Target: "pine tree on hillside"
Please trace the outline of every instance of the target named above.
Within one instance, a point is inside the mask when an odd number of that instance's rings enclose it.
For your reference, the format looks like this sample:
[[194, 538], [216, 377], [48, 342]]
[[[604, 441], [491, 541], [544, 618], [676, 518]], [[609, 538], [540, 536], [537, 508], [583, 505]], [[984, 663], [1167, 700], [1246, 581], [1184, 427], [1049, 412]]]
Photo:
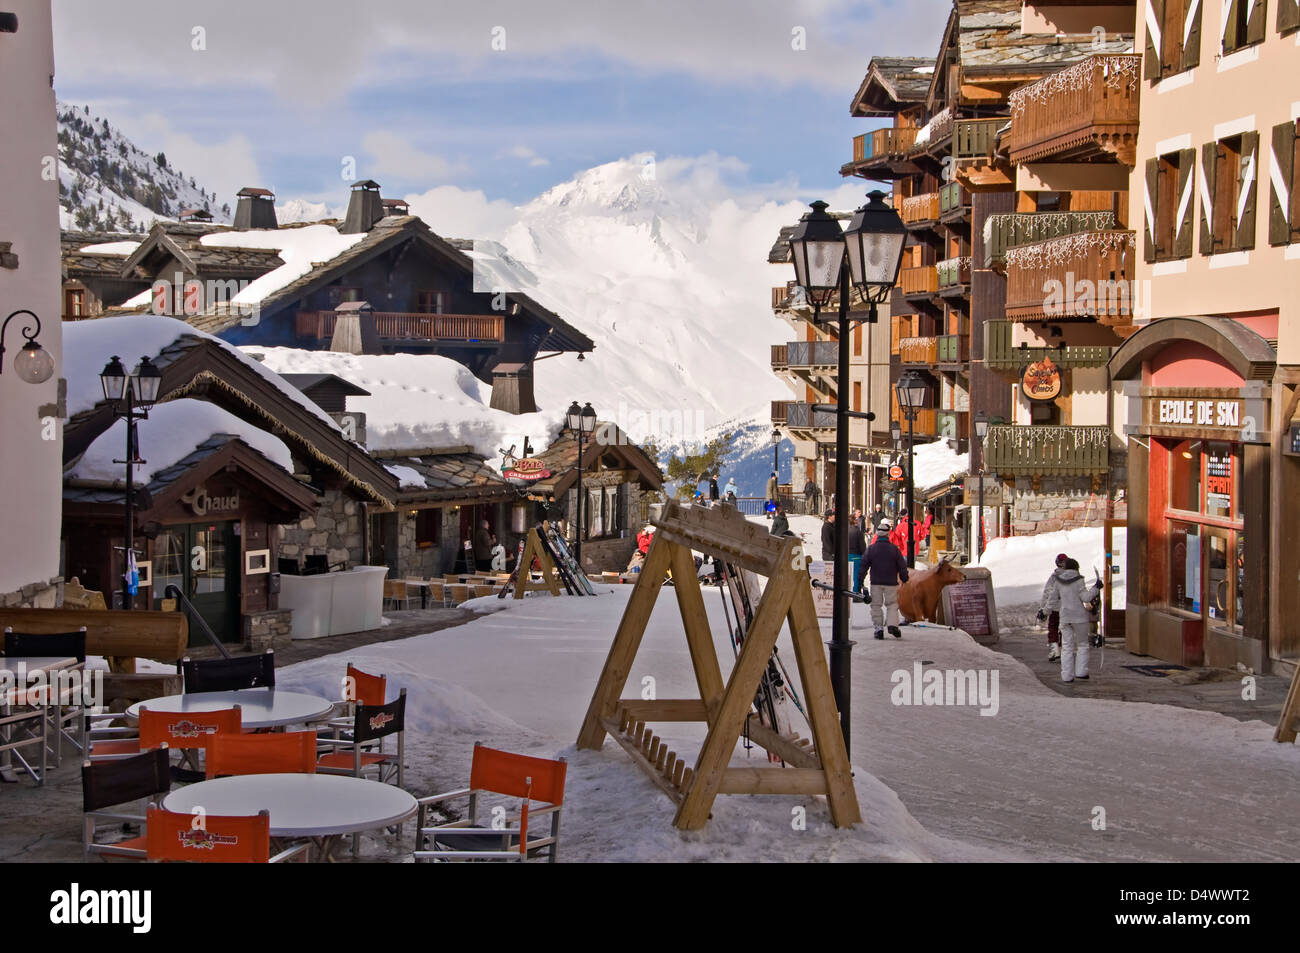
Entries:
[[719, 470], [725, 463], [727, 458], [733, 451], [732, 441], [734, 434], [725, 433], [711, 441], [695, 453], [686, 452], [681, 458], [673, 453], [668, 462], [665, 475], [668, 482], [676, 484], [676, 495], [681, 499], [688, 500], [693, 498], [697, 485], [702, 478]]

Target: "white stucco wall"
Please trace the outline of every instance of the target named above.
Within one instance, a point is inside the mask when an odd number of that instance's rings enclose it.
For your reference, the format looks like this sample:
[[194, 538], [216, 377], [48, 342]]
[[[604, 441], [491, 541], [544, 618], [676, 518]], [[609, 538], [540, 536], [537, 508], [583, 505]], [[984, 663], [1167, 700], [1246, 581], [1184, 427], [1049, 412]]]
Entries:
[[17, 309], [29, 309], [39, 314], [43, 327], [38, 341], [55, 357], [55, 375], [43, 385], [21, 382], [12, 364], [24, 341], [20, 318], [11, 322], [5, 338], [4, 368], [0, 375], [0, 488], [0, 593], [12, 592], [32, 583], [45, 583], [59, 573], [62, 420], [42, 423], [42, 409], [55, 406], [62, 369], [58, 197], [57, 173], [51, 163], [56, 155], [56, 124], [50, 1], [46, 0], [7, 0], [2, 9], [18, 15], [18, 32], [0, 34], [0, 165], [5, 173], [5, 187], [0, 190], [0, 242], [11, 242], [19, 263], [16, 269], [0, 268], [0, 320]]

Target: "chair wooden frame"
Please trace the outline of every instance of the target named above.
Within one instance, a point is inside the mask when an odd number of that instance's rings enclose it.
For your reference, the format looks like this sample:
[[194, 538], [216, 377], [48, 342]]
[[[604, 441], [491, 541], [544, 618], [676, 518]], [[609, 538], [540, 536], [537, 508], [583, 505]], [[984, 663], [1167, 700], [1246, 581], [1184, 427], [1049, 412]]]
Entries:
[[[802, 543], [797, 537], [772, 537], [763, 526], [749, 522], [729, 503], [707, 508], [669, 502], [664, 506], [642, 570], [619, 625], [576, 743], [580, 749], [598, 750], [609, 733], [678, 807], [673, 825], [687, 831], [704, 827], [717, 794], [826, 795], [834, 825], [842, 828], [862, 822], [832, 689]], [[670, 569], [699, 692], [698, 698], [645, 700], [620, 698], [666, 574]], [[724, 684], [691, 552], [698, 551], [769, 579], [728, 681]], [[809, 747], [797, 736], [781, 735], [749, 717], [758, 686], [774, 650], [778, 633], [788, 622], [815, 747]], [[657, 721], [700, 721], [708, 724], [707, 736], [692, 768], [647, 727]], [[748, 725], [749, 738], [784, 761], [788, 768], [729, 767], [738, 740]]]

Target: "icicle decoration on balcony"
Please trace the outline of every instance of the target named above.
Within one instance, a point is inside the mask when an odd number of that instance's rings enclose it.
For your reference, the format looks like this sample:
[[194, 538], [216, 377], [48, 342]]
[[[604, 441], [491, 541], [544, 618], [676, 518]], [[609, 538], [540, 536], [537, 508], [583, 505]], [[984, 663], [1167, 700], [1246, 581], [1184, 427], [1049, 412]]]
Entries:
[[1078, 233], [1009, 248], [1005, 257], [1008, 268], [1031, 268], [1060, 266], [1082, 254], [1093, 255], [1099, 257], [1118, 251], [1131, 250], [1134, 246], [1134, 231], [1109, 230]]
[[951, 107], [946, 107], [931, 118], [918, 132], [913, 146], [919, 148], [928, 144], [931, 140], [938, 141], [950, 130], [952, 119]]
[[983, 233], [985, 248], [993, 245], [995, 229], [999, 231], [1009, 224], [1010, 230], [1006, 243], [1007, 248], [1050, 239], [1075, 232], [1102, 231], [1115, 228], [1115, 216], [1113, 211], [1072, 211], [1066, 212], [1014, 213], [999, 213], [988, 216], [984, 221]]
[[1137, 55], [1118, 54], [1093, 55], [1068, 68], [1010, 92], [1008, 99], [1013, 117], [1020, 117], [1028, 99], [1040, 104], [1052, 96], [1068, 91], [1077, 92], [1092, 84], [1099, 71], [1106, 86], [1113, 89], [1125, 88], [1131, 91], [1136, 88], [1140, 69], [1141, 57]]

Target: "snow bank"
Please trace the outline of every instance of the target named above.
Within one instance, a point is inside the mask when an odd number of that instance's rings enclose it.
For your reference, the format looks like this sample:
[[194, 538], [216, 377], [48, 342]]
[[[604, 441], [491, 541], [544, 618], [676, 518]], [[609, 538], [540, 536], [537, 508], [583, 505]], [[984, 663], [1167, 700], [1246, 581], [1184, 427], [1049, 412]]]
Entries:
[[225, 342], [178, 319], [150, 314], [146, 315], [126, 315], [63, 323], [63, 367], [60, 374], [67, 380], [67, 411], [69, 417], [91, 408], [104, 399], [99, 374], [113, 355], [120, 355], [128, 371], [134, 367], [135, 355], [147, 355], [152, 358], [184, 335], [213, 341], [336, 432], [341, 428], [316, 404], [274, 372]]
[[988, 542], [982, 559], [972, 565], [983, 566], [991, 571], [998, 607], [1035, 604], [1040, 601], [1044, 584], [1055, 566], [1055, 557], [1060, 553], [1065, 553], [1078, 561], [1084, 576], [1091, 582], [1094, 570], [1104, 576], [1104, 554], [1103, 531], [1102, 527], [1088, 527], [1026, 536], [996, 538]]
[[370, 397], [349, 396], [348, 409], [366, 414], [367, 445], [372, 449], [418, 449], [467, 445], [491, 460], [499, 456], [498, 451], [513, 444], [521, 450], [524, 435], [528, 435], [536, 451], [543, 451], [560, 426], [567, 405], [554, 405], [551, 410], [518, 416], [489, 407], [491, 387], [480, 382], [466, 367], [447, 357], [426, 354], [354, 355], [335, 352], [248, 346], [244, 351], [262, 356], [265, 366], [281, 373], [331, 373], [345, 379], [370, 392]]
[[[278, 438], [244, 421], [214, 404], [195, 399], [184, 398], [158, 404], [151, 410], [148, 418], [137, 422], [140, 455], [148, 462], [136, 469], [136, 478], [145, 484], [156, 474], [174, 465], [215, 434], [232, 434], [288, 472], [293, 473], [292, 457], [288, 447]], [[124, 466], [114, 460], [121, 459], [126, 443], [126, 420], [118, 419], [90, 445], [68, 474], [72, 478], [94, 480], [118, 480], [124, 477]]]

